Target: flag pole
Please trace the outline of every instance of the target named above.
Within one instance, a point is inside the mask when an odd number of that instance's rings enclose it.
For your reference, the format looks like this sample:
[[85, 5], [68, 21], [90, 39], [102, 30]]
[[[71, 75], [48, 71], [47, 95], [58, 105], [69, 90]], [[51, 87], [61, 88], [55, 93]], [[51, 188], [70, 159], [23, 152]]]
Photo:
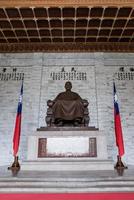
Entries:
[[124, 165], [120, 156], [118, 154], [117, 157], [117, 162], [115, 166], [113, 167], [118, 170], [119, 169], [127, 169], [128, 167]]
[[7, 168], [9, 169], [7, 170], [12, 170], [12, 171], [15, 175], [20, 169], [20, 165], [18, 160], [19, 160], [17, 153], [18, 153], [20, 140], [21, 128], [21, 123], [22, 109], [22, 105], [23, 89], [23, 79], [22, 82], [21, 89], [20, 93], [18, 105], [16, 119], [14, 131], [13, 140], [13, 150], [14, 160], [11, 166]]
[[113, 167], [116, 169], [119, 176], [123, 176], [125, 168], [126, 169], [128, 169], [128, 167], [124, 165], [121, 159], [121, 156], [117, 155], [117, 161], [115, 166]]
[[123, 175], [123, 174], [124, 169], [128, 169], [127, 168], [123, 163], [121, 158], [123, 154], [124, 156], [125, 151], [124, 150], [124, 145], [123, 136], [121, 123], [120, 114], [118, 102], [118, 98], [117, 96], [115, 83], [113, 80], [114, 99], [114, 118], [115, 132], [116, 140], [116, 144], [118, 148], [118, 152], [116, 165], [114, 167], [117, 171], [119, 175]]
[[20, 165], [18, 160], [18, 156], [14, 156], [14, 161], [10, 167], [8, 167], [8, 170], [17, 171], [21, 170], [20, 169]]

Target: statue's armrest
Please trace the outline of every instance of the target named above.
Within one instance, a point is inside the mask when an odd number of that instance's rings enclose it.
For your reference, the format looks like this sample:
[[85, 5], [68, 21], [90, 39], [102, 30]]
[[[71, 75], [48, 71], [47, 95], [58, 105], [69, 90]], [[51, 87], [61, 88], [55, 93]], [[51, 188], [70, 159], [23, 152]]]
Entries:
[[86, 99], [82, 99], [82, 104], [83, 102], [84, 107], [88, 107], [89, 104], [87, 100]]
[[48, 100], [47, 102], [47, 106], [50, 107], [52, 107], [54, 103], [54, 101], [52, 100]]

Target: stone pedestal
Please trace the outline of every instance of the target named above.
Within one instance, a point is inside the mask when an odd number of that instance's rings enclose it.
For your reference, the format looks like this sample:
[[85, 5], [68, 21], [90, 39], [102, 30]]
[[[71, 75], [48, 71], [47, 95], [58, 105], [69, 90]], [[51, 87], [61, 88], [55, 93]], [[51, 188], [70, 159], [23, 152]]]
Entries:
[[96, 129], [85, 128], [85, 129], [73, 128], [69, 130], [65, 128], [53, 129], [45, 128], [35, 132], [33, 135], [28, 137], [28, 148], [27, 161], [23, 162], [21, 166], [21, 170], [34, 170], [49, 171], [62, 170], [73, 171], [77, 170], [77, 171], [81, 170], [85, 171], [90, 170], [108, 170], [113, 169], [113, 165], [112, 161], [108, 159], [107, 150], [107, 146], [106, 137], [103, 132]]

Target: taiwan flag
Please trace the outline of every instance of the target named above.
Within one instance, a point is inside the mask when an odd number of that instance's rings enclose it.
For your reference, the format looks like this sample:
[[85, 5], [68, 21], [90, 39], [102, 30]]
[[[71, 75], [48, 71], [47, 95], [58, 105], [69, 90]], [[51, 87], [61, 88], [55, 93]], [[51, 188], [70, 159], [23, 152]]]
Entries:
[[114, 93], [114, 118], [115, 132], [116, 140], [116, 144], [118, 148], [118, 152], [120, 157], [124, 154], [124, 146], [123, 137], [121, 123], [119, 108], [117, 94], [116, 95], [116, 90], [115, 83], [113, 83]]
[[21, 125], [22, 109], [22, 105], [23, 89], [23, 82], [22, 82], [20, 94], [19, 99], [17, 111], [15, 126], [14, 130], [13, 143], [13, 152], [14, 156], [17, 156], [18, 151], [19, 147], [20, 138], [21, 130]]

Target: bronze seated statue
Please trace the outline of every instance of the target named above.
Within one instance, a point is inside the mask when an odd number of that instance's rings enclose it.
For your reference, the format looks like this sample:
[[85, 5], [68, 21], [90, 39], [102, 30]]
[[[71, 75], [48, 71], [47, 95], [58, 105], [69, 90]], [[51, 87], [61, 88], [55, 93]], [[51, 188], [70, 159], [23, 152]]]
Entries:
[[68, 81], [68, 82], [65, 83], [65, 87], [66, 91], [59, 94], [57, 96], [52, 102], [52, 100], [48, 100], [47, 103], [47, 107], [48, 105], [46, 120], [47, 126], [88, 126], [89, 121], [88, 102], [88, 101], [83, 99], [76, 93], [71, 91], [72, 85], [72, 83]]

